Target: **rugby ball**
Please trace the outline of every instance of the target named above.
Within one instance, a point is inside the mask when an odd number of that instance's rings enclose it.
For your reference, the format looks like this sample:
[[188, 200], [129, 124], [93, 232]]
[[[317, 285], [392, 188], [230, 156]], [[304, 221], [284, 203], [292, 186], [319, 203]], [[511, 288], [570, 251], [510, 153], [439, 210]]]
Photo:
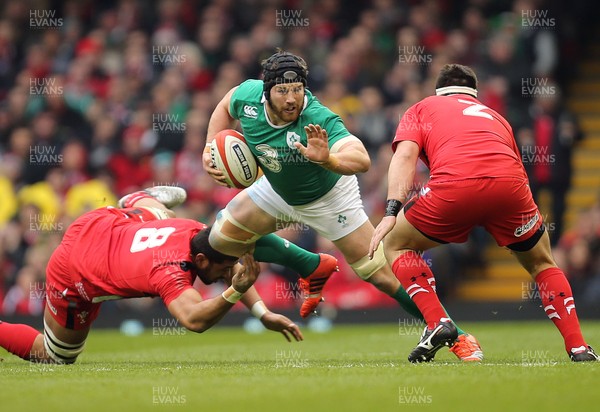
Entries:
[[258, 173], [258, 166], [256, 160], [253, 155], [242, 134], [235, 130], [227, 129], [217, 133], [211, 143], [210, 149], [211, 159], [215, 168], [223, 172], [229, 186], [242, 189], [251, 185], [257, 179]]

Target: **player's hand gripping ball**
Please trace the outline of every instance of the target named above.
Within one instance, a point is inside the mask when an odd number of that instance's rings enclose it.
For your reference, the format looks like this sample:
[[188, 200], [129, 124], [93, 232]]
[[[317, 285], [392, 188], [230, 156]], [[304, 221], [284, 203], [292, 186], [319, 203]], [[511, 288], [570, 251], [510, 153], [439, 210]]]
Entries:
[[251, 185], [258, 177], [259, 171], [257, 162], [245, 140], [244, 136], [237, 131], [229, 129], [225, 129], [216, 134], [214, 139], [211, 143], [210, 150], [211, 157], [214, 167], [223, 173], [229, 186], [242, 189]]

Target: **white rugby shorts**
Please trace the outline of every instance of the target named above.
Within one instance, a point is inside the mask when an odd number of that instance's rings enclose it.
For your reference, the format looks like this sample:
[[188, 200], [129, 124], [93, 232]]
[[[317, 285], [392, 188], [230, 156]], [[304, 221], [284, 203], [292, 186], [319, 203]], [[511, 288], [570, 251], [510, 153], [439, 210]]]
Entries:
[[333, 188], [320, 198], [308, 204], [297, 206], [292, 206], [288, 204], [275, 192], [267, 179], [263, 176], [246, 190], [251, 199], [263, 210], [283, 224], [291, 222], [297, 222], [306, 224], [314, 229], [322, 236], [331, 241], [336, 241], [353, 232], [365, 223], [368, 219], [363, 206], [356, 175], [341, 177]]

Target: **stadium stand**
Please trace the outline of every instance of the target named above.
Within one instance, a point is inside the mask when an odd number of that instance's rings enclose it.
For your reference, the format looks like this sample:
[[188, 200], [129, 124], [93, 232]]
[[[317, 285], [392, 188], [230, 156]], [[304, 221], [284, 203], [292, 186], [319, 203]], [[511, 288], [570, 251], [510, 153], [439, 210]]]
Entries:
[[[573, 125], [581, 125], [581, 135], [572, 141], [573, 187], [568, 179], [558, 182], [559, 188], [539, 195], [546, 220], [556, 228], [557, 218], [551, 211], [558, 192], [566, 192], [565, 235], [556, 230], [556, 253], [576, 283], [575, 292], [591, 302], [600, 295], [600, 214], [598, 193], [600, 185], [600, 123], [596, 114], [600, 106], [600, 63], [599, 34], [586, 31], [593, 14], [587, 1], [485, 0], [361, 0], [348, 5], [340, 0], [301, 1], [211, 0], [91, 0], [41, 1], [5, 0], [0, 10], [0, 313], [40, 314], [39, 291], [43, 289], [45, 264], [68, 224], [84, 211], [114, 203], [122, 194], [157, 184], [175, 184], [187, 188], [190, 199], [177, 215], [209, 222], [236, 192], [215, 185], [202, 169], [200, 161], [209, 113], [228, 89], [247, 78], [259, 76], [259, 61], [279, 46], [304, 56], [310, 65], [309, 87], [323, 102], [341, 115], [349, 129], [364, 141], [373, 159], [373, 168], [361, 178], [364, 202], [375, 224], [384, 213], [385, 173], [390, 154], [389, 144], [399, 117], [408, 106], [432, 92], [436, 71], [447, 61], [472, 65], [480, 76], [481, 101], [510, 119], [521, 148], [536, 146], [535, 102], [543, 93], [535, 87], [554, 87], [563, 93], [551, 93], [574, 114]], [[450, 246], [431, 252], [441, 294], [451, 299], [492, 300], [521, 300], [526, 273], [477, 231], [467, 244]], [[327, 289], [328, 302], [338, 308], [384, 307], [395, 304], [344, 268]], [[281, 290], [268, 305], [286, 307], [299, 291], [292, 286], [296, 275], [271, 266], [258, 282], [259, 288]], [[327, 251], [331, 247], [309, 230], [284, 232], [299, 244], [314, 250]], [[555, 172], [564, 162], [548, 164]], [[427, 170], [421, 170], [421, 184], [427, 179]]]

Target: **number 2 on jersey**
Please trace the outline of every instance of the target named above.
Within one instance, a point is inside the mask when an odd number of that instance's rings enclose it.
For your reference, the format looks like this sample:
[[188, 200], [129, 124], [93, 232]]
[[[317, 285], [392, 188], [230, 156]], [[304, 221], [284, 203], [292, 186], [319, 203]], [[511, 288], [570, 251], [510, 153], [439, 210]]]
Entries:
[[135, 234], [129, 252], [134, 253], [142, 251], [148, 248], [154, 248], [163, 245], [171, 234], [176, 230], [174, 227], [165, 227], [161, 228], [143, 228], [138, 230]]
[[481, 104], [476, 103], [469, 101], [458, 99], [459, 102], [464, 103], [470, 105], [464, 109], [462, 113], [467, 116], [481, 117], [493, 120], [493, 117], [488, 113], [481, 111], [489, 108]]

